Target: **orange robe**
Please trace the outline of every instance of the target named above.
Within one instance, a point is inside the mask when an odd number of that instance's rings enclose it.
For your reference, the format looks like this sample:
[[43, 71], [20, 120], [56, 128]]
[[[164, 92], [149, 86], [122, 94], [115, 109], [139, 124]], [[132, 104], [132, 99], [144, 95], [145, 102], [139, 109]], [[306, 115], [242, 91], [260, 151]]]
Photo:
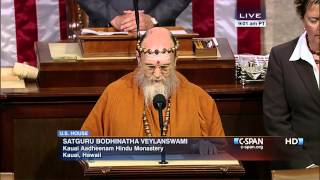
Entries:
[[[110, 84], [104, 91], [82, 126], [82, 130], [89, 130], [91, 136], [111, 136], [134, 137], [145, 136], [143, 124], [143, 117], [144, 103], [143, 92], [138, 86], [134, 76], [135, 72], [131, 72], [118, 80]], [[215, 102], [204, 90], [190, 82], [183, 76], [177, 72], [177, 76], [180, 81], [175, 93], [172, 94], [171, 99], [170, 119], [168, 129], [167, 136], [224, 136], [224, 132]], [[150, 106], [147, 108], [146, 113], [147, 118], [153, 136], [160, 136], [160, 129], [159, 125], [158, 114], [154, 108]], [[163, 112], [163, 116], [165, 116], [165, 109]]]

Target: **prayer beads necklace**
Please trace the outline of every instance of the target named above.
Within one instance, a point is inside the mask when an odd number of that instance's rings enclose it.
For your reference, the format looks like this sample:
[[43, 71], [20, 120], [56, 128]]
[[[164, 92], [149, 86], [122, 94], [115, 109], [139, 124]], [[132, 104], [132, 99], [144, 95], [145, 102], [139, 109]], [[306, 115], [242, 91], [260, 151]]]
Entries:
[[[171, 101], [169, 98], [168, 103], [168, 105], [166, 110], [164, 123], [163, 126], [163, 136], [166, 136], [167, 134], [170, 118], [170, 113]], [[145, 135], [148, 137], [152, 137], [151, 129], [150, 128], [149, 123], [146, 116], [146, 104], [144, 107], [143, 116], [142, 121], [143, 119], [143, 124]]]

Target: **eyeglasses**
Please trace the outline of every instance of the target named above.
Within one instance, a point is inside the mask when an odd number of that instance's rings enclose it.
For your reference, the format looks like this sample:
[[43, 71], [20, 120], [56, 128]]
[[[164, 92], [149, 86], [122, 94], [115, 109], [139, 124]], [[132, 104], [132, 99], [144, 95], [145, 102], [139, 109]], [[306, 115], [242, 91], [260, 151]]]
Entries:
[[146, 72], [150, 74], [153, 74], [155, 72], [156, 68], [160, 68], [161, 73], [165, 75], [166, 74], [168, 74], [172, 66], [171, 64], [159, 65], [144, 64], [143, 67]]

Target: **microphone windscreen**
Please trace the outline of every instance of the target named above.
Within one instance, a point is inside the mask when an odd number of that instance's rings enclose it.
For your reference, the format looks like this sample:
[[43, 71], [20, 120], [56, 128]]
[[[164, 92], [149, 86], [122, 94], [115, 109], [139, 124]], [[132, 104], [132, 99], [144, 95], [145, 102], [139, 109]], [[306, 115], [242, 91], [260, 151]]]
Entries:
[[159, 94], [157, 94], [153, 99], [153, 104], [155, 109], [162, 110], [166, 107], [166, 100], [164, 96], [165, 95]]

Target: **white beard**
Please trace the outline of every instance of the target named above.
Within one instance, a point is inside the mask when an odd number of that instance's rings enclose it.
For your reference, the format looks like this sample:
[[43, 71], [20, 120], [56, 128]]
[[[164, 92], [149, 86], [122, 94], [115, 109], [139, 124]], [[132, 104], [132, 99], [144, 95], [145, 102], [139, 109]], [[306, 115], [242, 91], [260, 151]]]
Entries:
[[156, 83], [149, 83], [144, 86], [143, 89], [145, 101], [145, 104], [149, 106], [153, 102], [153, 98], [158, 94], [162, 94], [166, 99], [167, 101], [168, 97], [168, 93], [169, 94], [167, 86], [165, 86], [162, 82], [158, 82]]
[[146, 106], [147, 105], [148, 106], [153, 104], [153, 100], [154, 96], [158, 94], [162, 94], [166, 99], [167, 100], [176, 89], [179, 84], [179, 81], [177, 77], [176, 78], [176, 73], [174, 69], [171, 71], [169, 76], [165, 79], [158, 80], [157, 82], [152, 79], [153, 78], [149, 79], [144, 75], [143, 69], [139, 66], [137, 70], [136, 79], [139, 85], [139, 86], [143, 91]]

